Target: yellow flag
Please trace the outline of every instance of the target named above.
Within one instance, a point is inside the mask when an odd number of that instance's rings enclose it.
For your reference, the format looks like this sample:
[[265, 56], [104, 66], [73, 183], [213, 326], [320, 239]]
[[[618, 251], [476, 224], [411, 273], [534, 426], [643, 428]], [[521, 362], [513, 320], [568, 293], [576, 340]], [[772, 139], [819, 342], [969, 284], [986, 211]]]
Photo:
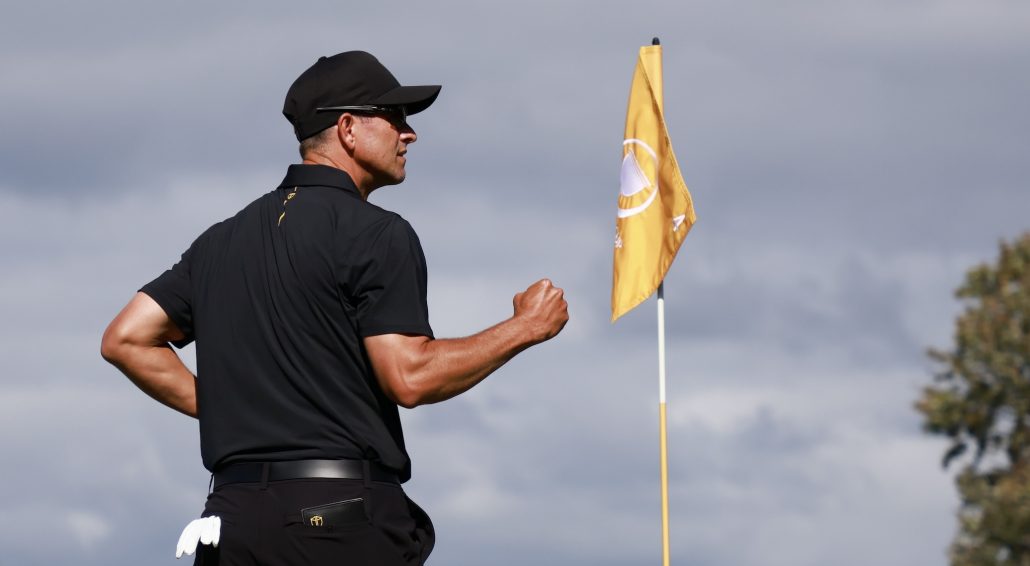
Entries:
[[682, 242], [696, 219], [691, 197], [679, 170], [663, 116], [661, 46], [641, 46], [630, 92], [625, 130], [616, 226], [612, 297], [612, 322], [648, 298], [663, 280]]

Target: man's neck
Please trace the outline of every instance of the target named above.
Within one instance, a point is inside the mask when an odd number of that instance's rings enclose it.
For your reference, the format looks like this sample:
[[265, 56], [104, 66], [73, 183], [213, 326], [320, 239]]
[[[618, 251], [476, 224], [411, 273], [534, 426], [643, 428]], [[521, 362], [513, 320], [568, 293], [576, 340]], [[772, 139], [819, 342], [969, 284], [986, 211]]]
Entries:
[[344, 171], [351, 178], [363, 200], [367, 200], [374, 187], [368, 188], [369, 180], [367, 175], [362, 176], [356, 175], [361, 170], [352, 163], [343, 163], [329, 156], [319, 153], [308, 153], [303, 158], [302, 163], [306, 165], [321, 165], [335, 168]]

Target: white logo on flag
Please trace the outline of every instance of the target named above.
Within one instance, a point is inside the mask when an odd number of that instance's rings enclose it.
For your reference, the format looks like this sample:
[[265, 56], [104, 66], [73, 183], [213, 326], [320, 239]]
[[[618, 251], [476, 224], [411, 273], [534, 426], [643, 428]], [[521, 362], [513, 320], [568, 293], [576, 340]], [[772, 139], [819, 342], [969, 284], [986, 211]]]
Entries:
[[[626, 218], [640, 213], [647, 209], [654, 201], [658, 194], [657, 178], [652, 186], [652, 184], [638, 162], [634, 148], [630, 148], [623, 160], [620, 175], [620, 203], [617, 213], [617, 218]], [[624, 208], [621, 202], [624, 198], [628, 198], [650, 188], [650, 193], [645, 202], [639, 205]], [[651, 157], [655, 163], [656, 172], [658, 159], [655, 151], [643, 141], [638, 139], [627, 139], [623, 141], [623, 146], [632, 145], [640, 145]]]

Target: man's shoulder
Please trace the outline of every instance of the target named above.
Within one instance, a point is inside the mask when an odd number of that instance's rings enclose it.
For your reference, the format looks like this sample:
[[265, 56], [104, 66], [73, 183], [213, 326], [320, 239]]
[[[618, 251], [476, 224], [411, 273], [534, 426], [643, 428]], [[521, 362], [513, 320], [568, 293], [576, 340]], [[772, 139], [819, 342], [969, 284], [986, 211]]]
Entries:
[[274, 190], [258, 197], [240, 209], [233, 215], [216, 222], [201, 232], [194, 242], [193, 247], [201, 246], [217, 242], [221, 242], [231, 237], [231, 235], [238, 231], [238, 227], [263, 215], [262, 208], [266, 207], [268, 199], [275, 199]]
[[417, 240], [417, 235], [412, 225], [403, 217], [398, 213], [381, 208], [371, 204], [370, 207], [375, 208], [375, 212], [368, 215], [368, 221], [363, 231], [369, 236], [377, 238], [384, 236], [394, 238], [403, 237]]
[[385, 231], [390, 232], [398, 231], [415, 233], [410, 223], [398, 213], [363, 200], [340, 199], [336, 201], [341, 205], [336, 210], [342, 216], [340, 225], [345, 235], [355, 237], [372, 237]]

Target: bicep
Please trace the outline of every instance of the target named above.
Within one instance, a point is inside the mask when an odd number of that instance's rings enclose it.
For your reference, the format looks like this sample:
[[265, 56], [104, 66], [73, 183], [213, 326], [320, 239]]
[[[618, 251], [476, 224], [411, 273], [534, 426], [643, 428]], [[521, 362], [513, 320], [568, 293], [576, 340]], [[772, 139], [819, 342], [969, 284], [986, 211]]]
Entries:
[[156, 301], [145, 293], [138, 291], [135, 295], [110, 324], [105, 332], [104, 341], [112, 340], [122, 343], [129, 343], [139, 345], [157, 345], [185, 339], [185, 335]]

